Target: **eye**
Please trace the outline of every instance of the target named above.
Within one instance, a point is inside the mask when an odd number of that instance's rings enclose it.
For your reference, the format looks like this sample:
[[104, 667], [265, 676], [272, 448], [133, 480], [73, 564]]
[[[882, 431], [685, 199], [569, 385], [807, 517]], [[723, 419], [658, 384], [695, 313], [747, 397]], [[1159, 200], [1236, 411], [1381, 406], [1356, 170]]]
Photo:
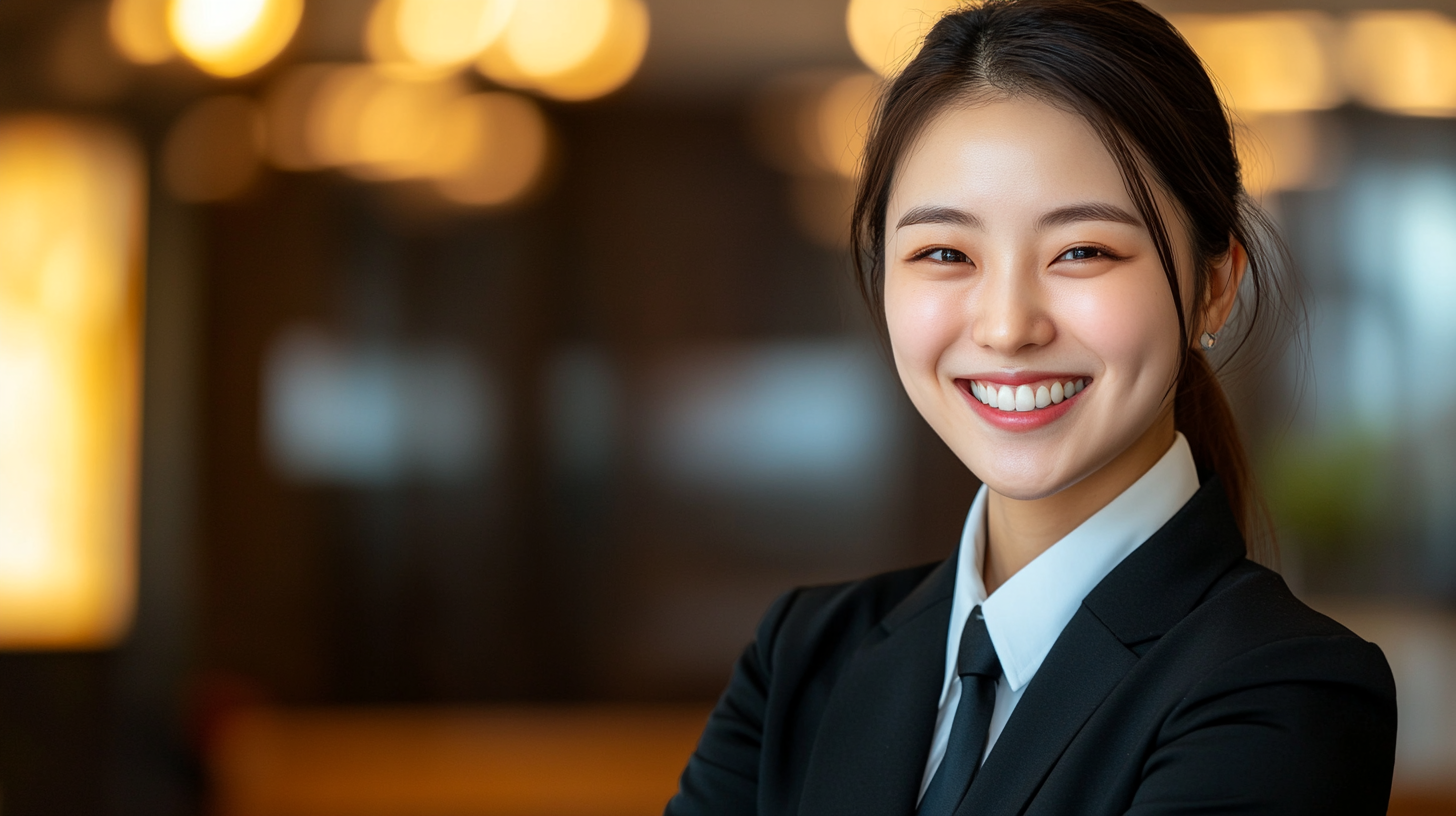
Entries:
[[922, 253], [919, 257], [942, 263], [954, 264], [967, 263], [969, 259], [965, 254], [957, 250], [946, 248], [937, 248]]
[[1061, 261], [1078, 261], [1091, 260], [1100, 257], [1113, 257], [1110, 252], [1091, 246], [1079, 246], [1068, 250], [1059, 256], [1056, 260]]

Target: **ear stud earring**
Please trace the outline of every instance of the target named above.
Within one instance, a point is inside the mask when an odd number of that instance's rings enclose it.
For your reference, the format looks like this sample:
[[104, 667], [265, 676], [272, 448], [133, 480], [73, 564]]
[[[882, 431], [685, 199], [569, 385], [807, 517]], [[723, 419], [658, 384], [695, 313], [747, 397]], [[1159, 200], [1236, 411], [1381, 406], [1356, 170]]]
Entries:
[[1203, 349], [1210, 350], [1214, 348], [1218, 339], [1215, 333], [1204, 331], [1200, 338], [1200, 344]]

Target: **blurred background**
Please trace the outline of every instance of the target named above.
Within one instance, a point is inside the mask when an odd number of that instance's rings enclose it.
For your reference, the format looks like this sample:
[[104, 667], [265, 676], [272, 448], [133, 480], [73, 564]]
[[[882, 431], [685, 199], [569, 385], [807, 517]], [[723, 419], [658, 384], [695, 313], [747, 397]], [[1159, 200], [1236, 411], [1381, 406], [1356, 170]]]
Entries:
[[[908, 406], [852, 284], [844, 240], [854, 170], [873, 96], [948, 2], [909, 0], [6, 0], [0, 4], [0, 815], [643, 814], [660, 812], [713, 701], [766, 605], [787, 588], [940, 559], [951, 551], [977, 484]], [[1284, 575], [1302, 597], [1384, 647], [1397, 675], [1402, 710], [1394, 813], [1456, 814], [1456, 224], [1456, 1], [1159, 2], [1205, 59], [1237, 115], [1250, 185], [1288, 238], [1307, 312], [1306, 343], [1265, 348], [1265, 364], [1231, 369], [1229, 384], [1281, 532]]]

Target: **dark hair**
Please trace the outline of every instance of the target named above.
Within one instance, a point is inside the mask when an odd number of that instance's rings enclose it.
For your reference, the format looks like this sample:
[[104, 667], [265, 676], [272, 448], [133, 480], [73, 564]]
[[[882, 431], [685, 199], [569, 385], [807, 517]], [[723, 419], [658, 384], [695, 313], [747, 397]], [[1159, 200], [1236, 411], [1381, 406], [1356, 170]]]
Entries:
[[[953, 105], [991, 96], [1034, 97], [1080, 114], [1097, 132], [1118, 165], [1129, 192], [1153, 240], [1166, 275], [1183, 339], [1174, 394], [1175, 425], [1187, 438], [1199, 469], [1219, 476], [1252, 558], [1272, 565], [1277, 559], [1273, 531], [1227, 398], [1205, 353], [1195, 350], [1185, 303], [1203, 304], [1209, 270], [1227, 256], [1231, 238], [1246, 249], [1249, 264], [1245, 277], [1251, 299], [1240, 314], [1243, 331], [1233, 350], [1243, 347], [1260, 315], [1279, 294], [1270, 258], [1283, 252], [1268, 221], [1244, 190], [1229, 117], [1199, 58], [1169, 22], [1135, 0], [992, 0], [949, 13], [935, 24], [920, 51], [889, 84], [874, 114], [853, 212], [851, 247], [861, 289], [883, 327], [886, 209], [897, 161], [936, 114]], [[1175, 200], [1190, 240], [1194, 290], [1185, 297], [1168, 228], [1155, 206], [1154, 185]]]

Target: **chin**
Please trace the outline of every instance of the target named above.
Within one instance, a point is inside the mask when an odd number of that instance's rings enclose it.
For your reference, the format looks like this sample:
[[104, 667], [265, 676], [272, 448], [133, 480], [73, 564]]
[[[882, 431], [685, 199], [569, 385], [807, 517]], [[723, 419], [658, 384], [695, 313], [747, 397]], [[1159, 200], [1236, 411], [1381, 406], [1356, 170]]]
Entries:
[[[1005, 452], [997, 452], [1003, 454], [994, 459], [984, 455], [968, 456], [962, 455], [958, 456], [978, 479], [1000, 496], [1021, 501], [1038, 500], [1057, 493], [1080, 480], [1080, 475], [1065, 472], [1040, 460], [1045, 457], [1027, 457], [1022, 461], [1006, 463]], [[1015, 454], [1010, 454], [1010, 458], [1015, 459]]]

